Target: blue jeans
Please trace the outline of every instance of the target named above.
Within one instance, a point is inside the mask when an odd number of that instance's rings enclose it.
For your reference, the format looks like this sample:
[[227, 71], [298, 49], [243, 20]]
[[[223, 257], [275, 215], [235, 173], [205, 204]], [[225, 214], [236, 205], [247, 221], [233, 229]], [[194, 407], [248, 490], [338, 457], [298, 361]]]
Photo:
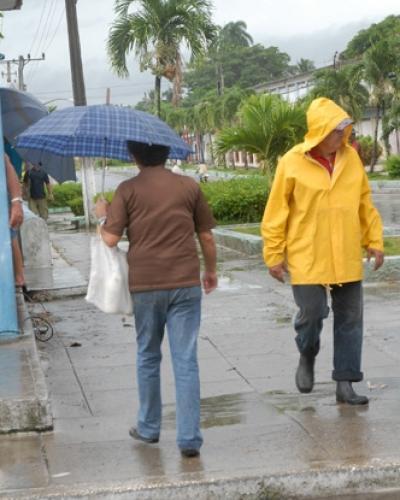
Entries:
[[137, 339], [137, 373], [139, 396], [138, 433], [146, 438], [158, 438], [160, 433], [162, 410], [160, 382], [161, 345], [166, 325], [175, 379], [176, 402], [177, 442], [179, 449], [188, 448], [199, 449], [203, 441], [200, 430], [200, 386], [197, 356], [197, 340], [200, 326], [201, 310], [201, 286], [151, 291], [133, 293], [135, 323]]
[[[332, 307], [334, 318], [334, 354], [332, 378], [336, 381], [348, 381], [357, 382], [362, 380], [363, 376], [361, 369], [361, 358], [363, 331], [363, 298], [361, 281], [330, 286], [330, 292], [332, 300]], [[327, 289], [320, 285], [294, 285], [292, 288], [295, 301], [299, 309], [295, 319], [296, 341], [300, 353], [309, 356], [317, 356], [320, 346], [320, 335], [324, 319], [328, 317], [329, 309], [327, 302]]]

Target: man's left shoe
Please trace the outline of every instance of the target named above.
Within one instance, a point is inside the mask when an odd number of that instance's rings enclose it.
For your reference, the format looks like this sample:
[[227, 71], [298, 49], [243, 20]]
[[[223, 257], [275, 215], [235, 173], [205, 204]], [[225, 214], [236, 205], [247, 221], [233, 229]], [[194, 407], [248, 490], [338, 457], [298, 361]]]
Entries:
[[180, 451], [182, 456], [186, 458], [191, 458], [196, 457], [200, 455], [200, 451], [198, 449], [186, 448], [182, 448]]
[[346, 403], [350, 405], [366, 405], [369, 403], [369, 399], [365, 396], [359, 395], [355, 392], [350, 381], [337, 381], [336, 395], [336, 399], [338, 403]]
[[129, 435], [134, 439], [142, 441], [149, 444], [154, 444], [159, 442], [159, 438], [148, 438], [143, 436], [139, 434], [136, 428], [132, 427], [129, 431]]

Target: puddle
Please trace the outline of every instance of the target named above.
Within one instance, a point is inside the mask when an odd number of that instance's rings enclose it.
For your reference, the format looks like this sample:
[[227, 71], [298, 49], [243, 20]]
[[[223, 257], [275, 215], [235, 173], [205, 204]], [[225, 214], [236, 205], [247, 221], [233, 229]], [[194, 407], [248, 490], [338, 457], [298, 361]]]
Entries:
[[[236, 425], [247, 422], [249, 415], [252, 415], [260, 405], [260, 402], [254, 394], [248, 393], [242, 394], [231, 394], [201, 399], [201, 428], [207, 428]], [[171, 406], [171, 411], [165, 413], [163, 420], [163, 427], [170, 429], [175, 428], [175, 411]]]
[[264, 288], [260, 285], [250, 284], [244, 283], [240, 281], [225, 275], [218, 276], [218, 289], [221, 291], [235, 291], [248, 289], [261, 289]]

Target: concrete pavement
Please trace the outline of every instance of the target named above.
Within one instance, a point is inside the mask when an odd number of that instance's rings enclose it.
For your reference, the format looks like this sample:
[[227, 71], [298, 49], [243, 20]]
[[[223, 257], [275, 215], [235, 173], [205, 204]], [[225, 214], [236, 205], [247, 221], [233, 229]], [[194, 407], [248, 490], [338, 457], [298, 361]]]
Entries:
[[[128, 428], [136, 422], [137, 400], [133, 318], [105, 315], [86, 303], [82, 297], [65, 297], [45, 304], [56, 332], [52, 340], [39, 346], [54, 415], [54, 432], [0, 436], [0, 498], [60, 498], [203, 499], [225, 498], [234, 499], [345, 498], [400, 499], [400, 392], [399, 283], [367, 285], [365, 291], [364, 382], [358, 384], [357, 390], [368, 394], [371, 402], [368, 408], [354, 408], [336, 404], [331, 376], [332, 340], [330, 318], [326, 323], [316, 369], [317, 385], [310, 395], [298, 394], [294, 384], [294, 374], [298, 358], [291, 325], [294, 309], [289, 286], [277, 284], [269, 278], [259, 257], [244, 258], [243, 254], [220, 248], [220, 288], [204, 299], [203, 318], [199, 347], [202, 390], [202, 427], [205, 441], [199, 459], [181, 459], [175, 443], [174, 387], [167, 342], [164, 347], [163, 374], [163, 428], [159, 445], [147, 445], [133, 441], [128, 435]], [[67, 286], [69, 276], [80, 285], [88, 276], [89, 238], [85, 233], [51, 233], [59, 273]]]

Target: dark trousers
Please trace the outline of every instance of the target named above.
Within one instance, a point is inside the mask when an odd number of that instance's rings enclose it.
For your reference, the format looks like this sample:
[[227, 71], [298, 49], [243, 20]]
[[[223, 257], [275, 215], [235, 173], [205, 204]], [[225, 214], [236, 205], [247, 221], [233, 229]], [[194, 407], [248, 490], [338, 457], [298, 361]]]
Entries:
[[[361, 360], [363, 329], [363, 297], [361, 281], [330, 286], [330, 293], [332, 301], [332, 309], [334, 317], [334, 354], [332, 378], [336, 381], [347, 381], [358, 382], [364, 377], [361, 371]], [[329, 311], [327, 293], [327, 288], [321, 285], [294, 285], [292, 288], [295, 301], [299, 309], [295, 319], [296, 342], [300, 353], [309, 356], [317, 356], [320, 346], [320, 335], [323, 325], [323, 320], [328, 317]]]

